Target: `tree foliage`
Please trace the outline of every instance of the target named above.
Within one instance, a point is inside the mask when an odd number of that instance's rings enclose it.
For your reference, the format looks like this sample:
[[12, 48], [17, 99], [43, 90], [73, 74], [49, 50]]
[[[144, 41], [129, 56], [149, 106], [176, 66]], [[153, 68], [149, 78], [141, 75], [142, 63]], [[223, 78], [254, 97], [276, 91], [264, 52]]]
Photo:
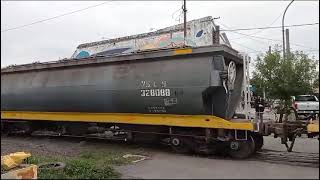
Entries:
[[270, 98], [279, 99], [286, 101], [290, 100], [292, 96], [296, 95], [301, 94], [311, 93], [313, 89], [315, 80], [318, 75], [316, 68], [318, 61], [313, 58], [308, 57], [308, 55], [303, 53], [302, 51], [298, 52], [298, 51], [286, 55], [286, 59], [284, 60], [278, 47], [276, 46], [272, 52], [268, 52], [261, 57], [258, 56], [253, 74], [253, 78], [251, 80], [251, 84], [256, 86], [258, 95], [262, 95], [263, 88], [265, 88], [266, 95]]
[[317, 76], [313, 83], [313, 87], [315, 88], [319, 88], [319, 72], [317, 72], [318, 75]]

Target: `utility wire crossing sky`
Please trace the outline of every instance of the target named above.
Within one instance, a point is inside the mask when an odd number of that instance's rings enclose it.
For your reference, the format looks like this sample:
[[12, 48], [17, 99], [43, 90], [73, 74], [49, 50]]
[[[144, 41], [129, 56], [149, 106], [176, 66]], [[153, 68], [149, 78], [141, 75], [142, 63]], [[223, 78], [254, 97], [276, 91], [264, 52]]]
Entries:
[[[130, 35], [143, 33], [182, 23], [183, 18], [181, 9], [182, 1], [165, 2], [157, 1], [119, 1], [93, 2], [80, 1], [68, 2], [61, 1], [57, 2], [53, 1], [38, 2], [26, 1], [1, 1], [1, 67], [13, 64], [22, 64], [37, 61], [41, 62], [69, 58], [79, 44]], [[215, 17], [215, 24], [220, 25], [222, 31], [226, 33], [234, 49], [249, 53], [254, 59], [256, 55], [266, 52], [269, 46], [282, 45], [281, 22], [282, 14], [289, 1], [220, 1], [187, 1], [187, 21], [207, 16]], [[285, 20], [285, 25], [290, 31], [290, 43], [292, 51], [301, 50], [319, 59], [319, 1], [295, 1], [288, 9]]]

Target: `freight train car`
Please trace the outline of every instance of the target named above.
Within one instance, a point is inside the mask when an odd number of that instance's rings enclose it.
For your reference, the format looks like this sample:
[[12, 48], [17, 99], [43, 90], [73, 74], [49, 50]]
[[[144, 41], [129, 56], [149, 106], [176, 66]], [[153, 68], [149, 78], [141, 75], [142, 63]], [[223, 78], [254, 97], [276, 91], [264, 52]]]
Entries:
[[262, 146], [262, 136], [253, 132], [253, 124], [248, 121], [236, 121], [231, 119], [239, 102], [243, 75], [243, 60], [236, 50], [224, 45], [213, 45], [201, 47], [186, 47], [154, 50], [109, 56], [98, 56], [85, 58], [80, 60], [72, 59], [53, 62], [29, 64], [5, 68], [1, 69], [1, 119], [2, 131], [9, 132], [36, 134], [79, 135], [118, 138], [135, 141], [166, 141], [176, 152], [201, 152], [208, 153], [222, 151], [228, 152], [234, 158], [245, 158], [249, 156]]

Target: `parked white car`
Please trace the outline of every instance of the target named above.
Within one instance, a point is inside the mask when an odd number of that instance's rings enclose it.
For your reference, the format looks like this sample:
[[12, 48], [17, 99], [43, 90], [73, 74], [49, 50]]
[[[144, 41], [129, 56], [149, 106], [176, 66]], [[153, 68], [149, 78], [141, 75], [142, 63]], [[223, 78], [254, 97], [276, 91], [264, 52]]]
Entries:
[[293, 97], [293, 107], [296, 111], [298, 116], [302, 115], [306, 117], [310, 117], [312, 115], [319, 114], [319, 101], [317, 97], [313, 95], [299, 95]]

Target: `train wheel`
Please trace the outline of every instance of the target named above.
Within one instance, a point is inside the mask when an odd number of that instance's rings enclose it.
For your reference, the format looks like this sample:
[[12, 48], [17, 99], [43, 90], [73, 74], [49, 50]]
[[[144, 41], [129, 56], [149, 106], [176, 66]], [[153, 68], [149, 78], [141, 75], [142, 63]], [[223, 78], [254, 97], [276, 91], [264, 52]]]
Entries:
[[193, 141], [192, 140], [187, 138], [175, 136], [171, 138], [171, 143], [170, 143], [173, 150], [178, 153], [184, 154], [192, 152], [192, 149], [189, 144], [191, 144], [189, 143]]
[[260, 151], [264, 144], [264, 140], [262, 135], [258, 134], [254, 134], [253, 137], [255, 145], [255, 151]]
[[254, 153], [255, 148], [255, 144], [254, 140], [252, 136], [249, 136], [247, 140], [236, 141], [232, 141], [230, 144], [230, 148], [229, 153], [230, 156], [236, 159], [242, 159], [247, 158]]

